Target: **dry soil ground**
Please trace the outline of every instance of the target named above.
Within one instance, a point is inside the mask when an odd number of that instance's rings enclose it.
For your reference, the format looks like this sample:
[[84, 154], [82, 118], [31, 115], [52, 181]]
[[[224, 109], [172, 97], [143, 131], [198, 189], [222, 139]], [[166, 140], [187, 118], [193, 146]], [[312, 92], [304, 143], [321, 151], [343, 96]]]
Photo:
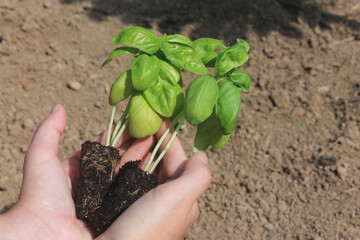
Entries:
[[[110, 85], [119, 73], [129, 67], [129, 57], [118, 58], [100, 72], [99, 66], [113, 48], [107, 42], [124, 27], [138, 25], [150, 28], [157, 33], [182, 33], [192, 38], [213, 37], [224, 39], [226, 44], [232, 44], [236, 38], [243, 38], [249, 41], [251, 48], [251, 60], [242, 68], [253, 77], [250, 94], [244, 94], [236, 129], [229, 142], [221, 152], [208, 154], [214, 182], [200, 201], [201, 215], [185, 239], [354, 239], [360, 238], [360, 2], [356, 0], [245, 0], [230, 0], [226, 1], [202, 0], [167, 1], [163, 0], [78, 0], [0, 0], [0, 204], [0, 211], [4, 212], [16, 202], [21, 184], [23, 159], [35, 128], [48, 113], [54, 103], [62, 103], [68, 112], [68, 126], [62, 138], [59, 155], [63, 159], [83, 142], [106, 128], [110, 111], [107, 101]], [[179, 135], [189, 155], [192, 147], [193, 128], [185, 125]], [[184, 77], [192, 80], [192, 74]]]

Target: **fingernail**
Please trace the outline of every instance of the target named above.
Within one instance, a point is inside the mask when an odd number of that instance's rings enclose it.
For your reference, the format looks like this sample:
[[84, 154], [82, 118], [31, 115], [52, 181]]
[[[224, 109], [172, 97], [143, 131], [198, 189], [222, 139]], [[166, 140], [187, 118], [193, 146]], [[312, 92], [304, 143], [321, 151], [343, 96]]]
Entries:
[[197, 158], [206, 164], [208, 164], [208, 159], [205, 153], [197, 153], [196, 156]]
[[59, 110], [60, 106], [59, 104], [55, 104], [52, 109], [50, 114], [54, 114], [55, 113]]

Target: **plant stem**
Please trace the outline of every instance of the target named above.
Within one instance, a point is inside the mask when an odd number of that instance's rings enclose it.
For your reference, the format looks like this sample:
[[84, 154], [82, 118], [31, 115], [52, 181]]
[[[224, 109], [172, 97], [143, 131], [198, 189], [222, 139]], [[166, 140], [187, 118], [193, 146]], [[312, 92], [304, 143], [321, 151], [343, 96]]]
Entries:
[[151, 175], [159, 163], [170, 147], [178, 132], [182, 124], [185, 119], [185, 116], [182, 116], [175, 130], [165, 147], [151, 168], [149, 172]]
[[160, 146], [170, 131], [184, 114], [184, 112], [183, 111], [179, 113], [170, 124], [161, 137], [157, 143], [155, 147], [152, 152], [151, 156], [147, 164], [144, 169], [144, 171], [147, 171], [149, 168], [154, 159], [157, 152]]
[[129, 111], [129, 104], [128, 104], [122, 116], [119, 121], [118, 121], [114, 130], [113, 133], [111, 140], [111, 144], [113, 143], [116, 135], [124, 121]]
[[120, 137], [124, 131], [128, 123], [129, 119], [128, 118], [126, 119], [125, 120], [122, 126], [114, 139], [114, 140], [111, 145], [113, 147], [115, 147]]
[[109, 146], [110, 142], [111, 135], [112, 129], [112, 127], [114, 119], [116, 107], [115, 104], [112, 109], [112, 112], [109, 124], [107, 137], [106, 142], [106, 146]]

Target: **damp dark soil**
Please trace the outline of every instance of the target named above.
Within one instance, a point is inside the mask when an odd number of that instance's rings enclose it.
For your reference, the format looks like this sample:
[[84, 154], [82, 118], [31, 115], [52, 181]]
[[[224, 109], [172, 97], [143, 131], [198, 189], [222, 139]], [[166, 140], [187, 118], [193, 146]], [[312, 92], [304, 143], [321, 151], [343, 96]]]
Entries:
[[106, 147], [96, 142], [87, 141], [82, 144], [81, 151], [79, 182], [77, 193], [75, 198], [76, 214], [78, 218], [87, 222], [88, 215], [99, 208], [104, 198], [113, 179], [116, 165], [120, 160], [120, 156], [118, 150], [112, 147]]
[[119, 171], [109, 189], [100, 208], [98, 209], [89, 216], [89, 225], [96, 237], [97, 236], [106, 230], [116, 218], [124, 212], [128, 207], [142, 196], [153, 188], [157, 186], [158, 180], [156, 175], [145, 172], [139, 168], [140, 161], [132, 161], [126, 163]]
[[115, 168], [121, 158], [117, 149], [110, 147], [104, 146], [96, 142], [87, 141], [81, 145], [80, 174], [78, 189], [75, 198], [76, 213], [78, 218], [84, 221], [96, 237], [107, 229], [111, 224], [119, 216], [133, 203], [151, 189], [157, 186], [158, 181], [156, 175], [146, 173], [139, 168], [140, 160], [127, 162], [119, 171], [114, 178]]

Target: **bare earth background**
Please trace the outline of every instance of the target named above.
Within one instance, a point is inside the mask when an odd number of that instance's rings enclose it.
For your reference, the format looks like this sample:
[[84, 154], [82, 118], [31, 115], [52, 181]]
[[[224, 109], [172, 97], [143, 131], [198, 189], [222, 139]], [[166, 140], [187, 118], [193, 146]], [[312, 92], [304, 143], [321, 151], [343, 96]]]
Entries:
[[[226, 147], [219, 153], [208, 153], [214, 182], [200, 201], [201, 216], [188, 234], [187, 239], [360, 239], [360, 3], [356, 0], [230, 0], [226, 1], [200, 0], [167, 1], [163, 0], [78, 0], [0, 0], [0, 172], [0, 211], [5, 212], [16, 202], [21, 184], [23, 159], [36, 127], [47, 115], [54, 103], [64, 104], [68, 114], [68, 125], [61, 141], [59, 156], [63, 159], [84, 141], [106, 129], [111, 109], [107, 104], [109, 89], [113, 80], [123, 71], [129, 68], [130, 59], [126, 57], [117, 58], [103, 70], [98, 69], [113, 47], [107, 42], [124, 27], [139, 25], [150, 28], [158, 34], [169, 33], [183, 33], [191, 38], [212, 37], [223, 39], [226, 44], [233, 44], [236, 38], [243, 38], [249, 41], [251, 48], [251, 59], [243, 68], [252, 78], [251, 93], [244, 94], [236, 129]], [[186, 124], [179, 135], [187, 152], [191, 154], [194, 129]], [[185, 73], [186, 84], [196, 76]]]

